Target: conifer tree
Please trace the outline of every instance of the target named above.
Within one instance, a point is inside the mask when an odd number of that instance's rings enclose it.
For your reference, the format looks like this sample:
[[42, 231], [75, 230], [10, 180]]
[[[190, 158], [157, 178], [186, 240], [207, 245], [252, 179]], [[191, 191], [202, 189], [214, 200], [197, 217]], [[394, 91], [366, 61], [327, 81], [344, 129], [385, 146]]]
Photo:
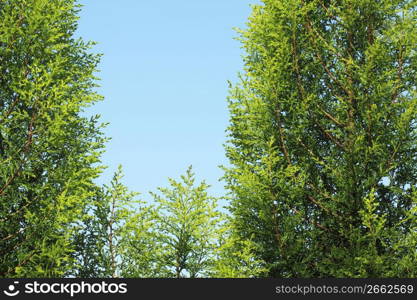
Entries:
[[269, 271], [267, 276], [284, 277], [374, 277], [417, 276], [416, 198], [417, 178], [417, 2], [412, 0], [336, 0], [263, 0], [263, 4], [255, 5], [246, 30], [241, 32], [241, 41], [246, 52], [244, 71], [240, 83], [231, 88], [229, 103], [231, 121], [226, 152], [232, 166], [226, 170], [226, 180], [233, 199], [230, 208], [239, 241], [253, 241], [257, 259], [262, 261]]
[[157, 226], [156, 223], [157, 219], [154, 210], [153, 206], [142, 204], [136, 207], [125, 225], [125, 229], [122, 233], [120, 243], [120, 276], [124, 278], [153, 278], [164, 277], [164, 267], [161, 263], [162, 246], [159, 240], [156, 230]]
[[155, 225], [155, 216], [152, 212], [151, 206], [147, 206], [144, 202], [136, 199], [138, 193], [129, 191], [122, 181], [124, 175], [120, 164], [109, 185], [105, 184], [98, 189], [93, 200], [87, 208], [75, 238], [76, 250], [73, 255], [77, 263], [74, 269], [74, 276], [83, 278], [148, 277], [158, 277], [156, 258], [158, 252], [155, 235], [152, 229]]
[[104, 202], [98, 206], [94, 216], [98, 217], [102, 222], [100, 223], [105, 243], [103, 249], [105, 274], [110, 277], [118, 277], [119, 273], [118, 263], [118, 259], [120, 259], [120, 251], [122, 251], [121, 238], [126, 228], [126, 224], [131, 216], [133, 210], [131, 208], [134, 203], [133, 199], [138, 194], [133, 192], [129, 192], [126, 186], [124, 186], [121, 182], [123, 175], [121, 166], [119, 165], [118, 169], [114, 175], [109, 187], [104, 185]]
[[0, 2], [0, 276], [39, 277], [57, 277], [67, 275], [73, 268], [72, 253], [74, 249], [73, 236], [86, 206], [95, 193], [94, 179], [100, 174], [99, 158], [104, 141], [97, 115], [89, 119], [82, 114], [83, 110], [101, 98], [94, 90], [96, 84], [94, 74], [100, 57], [89, 52], [90, 44], [74, 37], [77, 26], [77, 14], [79, 6], [72, 0], [14, 0]]
[[217, 198], [208, 195], [207, 190], [210, 187], [204, 181], [199, 184], [195, 184], [195, 176], [190, 165], [185, 174], [181, 176], [181, 181], [179, 181], [169, 178], [170, 187], [166, 188], [158, 188], [159, 193], [152, 193], [156, 206], [155, 230], [157, 238], [157, 248], [154, 250], [160, 252], [157, 258], [161, 277], [171, 277], [180, 278], [187, 277], [191, 278], [202, 277], [208, 277], [213, 265], [222, 218], [221, 214], [217, 210]]

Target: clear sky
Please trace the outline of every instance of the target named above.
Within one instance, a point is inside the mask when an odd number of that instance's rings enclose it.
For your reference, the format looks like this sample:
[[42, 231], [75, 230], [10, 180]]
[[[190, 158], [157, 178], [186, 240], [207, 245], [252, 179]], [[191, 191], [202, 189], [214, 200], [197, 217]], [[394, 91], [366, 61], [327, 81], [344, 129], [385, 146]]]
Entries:
[[237, 73], [242, 69], [241, 44], [234, 39], [237, 35], [232, 27], [244, 27], [251, 10], [249, 6], [257, 0], [161, 0], [157, 1], [133, 0], [80, 0], [84, 6], [81, 12], [78, 34], [87, 40], [93, 40], [99, 42], [93, 51], [103, 53], [99, 76], [101, 80], [99, 91], [106, 99], [90, 110], [101, 115], [103, 121], [110, 122], [105, 134], [112, 138], [103, 157], [103, 163], [109, 166], [100, 181], [108, 181], [118, 164], [122, 164], [125, 172], [124, 182], [130, 189], [141, 193], [143, 199], [149, 199], [148, 192], [159, 186], [167, 186], [167, 177], [178, 178], [191, 163], [199, 180], [204, 179], [212, 185], [211, 193], [215, 195], [224, 194], [223, 183], [218, 181], [223, 172], [217, 166], [227, 163], [222, 145], [226, 139], [225, 130], [228, 124], [227, 97], [227, 79], [236, 82]]

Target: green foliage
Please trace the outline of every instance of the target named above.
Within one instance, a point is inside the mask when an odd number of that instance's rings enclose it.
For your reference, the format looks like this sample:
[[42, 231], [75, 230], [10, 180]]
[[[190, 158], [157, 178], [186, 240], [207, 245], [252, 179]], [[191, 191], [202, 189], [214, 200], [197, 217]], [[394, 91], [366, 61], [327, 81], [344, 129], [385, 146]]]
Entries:
[[416, 81], [417, 61], [417, 10], [415, 1], [382, 1], [264, 0], [262, 5], [255, 5], [246, 30], [241, 32], [241, 40], [246, 51], [244, 73], [239, 84], [230, 88], [229, 107], [231, 115], [226, 152], [232, 166], [226, 169], [225, 177], [232, 200], [229, 208], [233, 216], [232, 224], [239, 240], [253, 243], [254, 259], [265, 263], [269, 276], [280, 277], [403, 277], [416, 275], [416, 233], [415, 190], [417, 186], [417, 97]]
[[122, 176], [121, 166], [116, 173], [107, 194], [109, 206], [105, 208], [105, 215], [109, 217], [106, 223], [106, 238], [108, 254], [106, 256], [109, 263], [108, 269], [112, 271], [108, 274], [114, 277], [157, 277], [157, 271], [156, 258], [158, 251], [156, 247], [156, 239], [152, 229], [155, 227], [155, 218], [152, 210], [152, 206], [146, 206], [143, 201], [133, 200], [137, 193], [129, 192], [127, 188], [120, 183]]
[[268, 271], [263, 261], [259, 260], [256, 256], [256, 244], [249, 240], [240, 240], [236, 235], [231, 224], [232, 223], [226, 223], [222, 229], [222, 234], [220, 237], [219, 242], [220, 246], [215, 250], [216, 257], [211, 272], [210, 276], [216, 278], [252, 278], [265, 276]]
[[92, 45], [74, 37], [78, 21], [76, 0], [0, 0], [0, 276], [5, 277], [290, 277], [417, 277], [417, 2], [413, 0], [335, 0], [263, 0], [263, 4], [255, 5], [246, 30], [239, 32], [246, 53], [244, 72], [238, 84], [230, 87], [229, 108], [231, 115], [226, 153], [231, 163], [225, 170], [225, 180], [230, 193], [230, 218], [226, 219], [217, 209], [217, 199], [207, 193], [209, 186], [204, 182], [197, 184], [191, 166], [180, 180], [169, 179], [170, 186], [152, 194], [155, 205], [146, 205], [122, 184], [122, 168], [118, 169], [109, 185], [97, 186], [94, 182], [101, 172], [100, 157], [105, 140], [98, 116], [84, 117], [84, 109], [102, 98], [95, 91], [95, 71], [100, 57], [89, 52]]
[[161, 250], [159, 240], [154, 228], [156, 227], [156, 219], [152, 206], [145, 206], [143, 205], [133, 213], [126, 224], [126, 227], [121, 238], [120, 265], [120, 276], [124, 278], [130, 277], [133, 278], [151, 278], [162, 277], [162, 267], [160, 261]]
[[[155, 205], [146, 205], [142, 202], [133, 200], [133, 196], [120, 182], [120, 170], [114, 177], [111, 187], [106, 194], [111, 197], [104, 198], [99, 209], [93, 214], [93, 218], [102, 229], [100, 234], [90, 236], [96, 241], [102, 241], [93, 246], [87, 256], [95, 258], [102, 257], [104, 272], [98, 274], [94, 271], [89, 273], [93, 278], [98, 276], [105, 277], [115, 276], [140, 278], [157, 277], [208, 277], [212, 272], [222, 219], [220, 214], [216, 209], [216, 199], [208, 195], [206, 190], [209, 186], [204, 182], [196, 185], [194, 175], [190, 166], [185, 175], [181, 176], [181, 182], [169, 178], [170, 188], [159, 188], [159, 193], [151, 193], [155, 201]], [[86, 229], [87, 235], [100, 230]], [[97, 256], [97, 249], [104, 249], [103, 253]]]
[[0, 201], [0, 276], [38, 277], [63, 276], [72, 269], [73, 235], [89, 200], [93, 197], [95, 190], [93, 181], [100, 173], [99, 159], [104, 140], [97, 117], [87, 118], [82, 116], [83, 109], [102, 98], [92, 90], [96, 87], [94, 74], [99, 57], [88, 52], [91, 44], [74, 38], [78, 8], [74, 1], [60, 0], [15, 0], [0, 2]]
[[208, 195], [207, 190], [209, 187], [204, 181], [196, 186], [194, 175], [190, 166], [185, 175], [181, 175], [181, 181], [177, 181], [173, 179], [169, 178], [170, 188], [158, 188], [160, 193], [151, 193], [157, 205], [156, 210], [156, 219], [155, 228], [158, 241], [159, 261], [161, 268], [161, 277], [188, 277], [192, 278], [199, 277], [207, 277], [209, 270], [213, 263], [214, 256], [214, 252], [218, 238], [218, 232], [221, 221], [221, 215], [216, 209], [216, 205], [217, 199]]
[[126, 229], [132, 215], [132, 205], [134, 204], [133, 199], [138, 193], [129, 192], [126, 186], [123, 185], [120, 181], [123, 177], [122, 172], [122, 168], [120, 165], [117, 171], [114, 175], [112, 180], [110, 186], [104, 186], [105, 191], [104, 194], [104, 205], [98, 207], [96, 214], [103, 221], [102, 226], [103, 226], [102, 231], [105, 236], [105, 247], [101, 250], [105, 251], [105, 267], [106, 273], [112, 277], [118, 277], [117, 270], [117, 260], [119, 257], [121, 249], [121, 243], [120, 241]]
[[85, 278], [99, 278], [108, 276], [108, 272], [106, 260], [103, 249], [106, 247], [106, 219], [102, 212], [104, 207], [109, 205], [106, 201], [107, 199], [104, 195], [104, 189], [97, 186], [96, 191], [89, 204], [84, 209], [81, 220], [78, 224], [77, 229], [73, 237], [75, 248], [72, 254], [74, 261], [74, 268], [71, 273], [72, 277]]
[[[131, 235], [140, 235], [140, 243], [146, 242], [146, 232], [144, 229], [152, 223], [147, 223], [145, 217], [149, 216], [148, 209], [143, 207], [143, 202], [135, 199], [138, 193], [130, 192], [127, 188], [121, 181], [123, 177], [122, 167], [119, 166], [112, 179], [109, 185], [105, 185], [97, 191], [94, 201], [84, 215], [85, 217], [75, 238], [76, 240], [77, 250], [73, 257], [77, 260], [76, 277], [99, 277], [103, 278], [110, 277], [118, 277], [126, 275], [126, 269], [134, 267], [128, 263], [134, 258], [131, 248], [141, 247], [139, 243], [132, 244]], [[145, 246], [150, 246], [147, 242]]]

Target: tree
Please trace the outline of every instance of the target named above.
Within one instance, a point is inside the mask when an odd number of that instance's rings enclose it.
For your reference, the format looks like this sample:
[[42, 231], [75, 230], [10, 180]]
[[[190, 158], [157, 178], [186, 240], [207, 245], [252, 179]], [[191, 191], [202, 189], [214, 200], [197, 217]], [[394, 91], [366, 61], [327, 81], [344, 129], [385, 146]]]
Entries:
[[191, 165], [187, 170], [186, 174], [181, 176], [181, 181], [177, 181], [173, 179], [169, 178], [170, 188], [158, 188], [160, 193], [151, 193], [157, 206], [155, 211], [156, 215], [156, 225], [155, 229], [158, 241], [158, 263], [160, 267], [160, 277], [177, 277], [175, 278], [188, 277], [192, 278], [199, 277], [208, 277], [212, 266], [218, 237], [218, 232], [222, 220], [221, 215], [216, 209], [217, 199], [208, 195], [207, 190], [209, 187], [204, 181], [199, 184], [195, 184], [195, 177]]
[[[138, 193], [129, 191], [127, 187], [121, 182], [124, 173], [120, 164], [109, 185], [105, 185], [98, 190], [95, 198], [84, 215], [85, 217], [76, 236], [76, 251], [73, 256], [77, 260], [76, 277], [98, 277], [102, 278], [117, 277], [134, 277], [131, 271], [134, 267], [137, 277], [148, 271], [151, 272], [151, 261], [145, 251], [137, 253], [138, 248], [148, 251], [152, 249], [150, 228], [153, 224], [150, 208], [145, 206], [143, 202], [135, 199]], [[141, 274], [138, 269], [142, 270]]]
[[327, 1], [323, 0], [264, 0], [262, 5], [255, 5], [246, 30], [241, 32], [241, 40], [246, 51], [244, 73], [239, 84], [231, 88], [229, 103], [231, 121], [226, 152], [232, 166], [227, 168], [225, 178], [233, 199], [230, 206], [235, 230], [239, 239], [253, 241], [256, 258], [264, 263], [269, 271], [268, 276], [283, 277], [388, 277], [417, 275], [416, 261], [417, 117], [417, 91], [416, 87], [417, 55], [417, 1], [401, 0], [394, 1], [350, 0]]
[[84, 109], [102, 98], [94, 91], [96, 79], [93, 74], [99, 61], [99, 56], [88, 52], [92, 44], [73, 37], [77, 27], [78, 6], [75, 1], [59, 0], [16, 0], [0, 2], [0, 197], [0, 276], [39, 277], [60, 277], [68, 273], [74, 265], [71, 254], [74, 249], [73, 236], [84, 209], [95, 193], [95, 185], [93, 181], [100, 173], [99, 158], [105, 141], [97, 116], [89, 118], [82, 115]]
[[92, 198], [94, 198], [84, 208], [81, 219], [72, 238], [75, 246], [72, 255], [74, 262], [74, 266], [69, 275], [76, 278], [98, 278], [109, 277], [109, 272], [108, 268], [107, 257], [104, 250], [106, 245], [106, 231], [107, 221], [106, 217], [103, 213], [104, 207], [109, 207], [105, 193], [104, 187], [96, 186], [96, 192]]
[[104, 205], [98, 207], [96, 214], [102, 220], [101, 225], [105, 240], [105, 248], [101, 250], [104, 251], [106, 273], [111, 277], [118, 277], [117, 261], [120, 256], [121, 246], [120, 240], [122, 236], [132, 212], [132, 209], [128, 209], [134, 204], [132, 200], [138, 194], [127, 191], [129, 190], [119, 181], [123, 178], [122, 171], [122, 167], [119, 165], [117, 172], [115, 173], [110, 186], [105, 186], [104, 200], [105, 199]]
[[126, 227], [121, 237], [120, 270], [120, 276], [124, 278], [152, 278], [163, 277], [164, 273], [163, 272], [164, 266], [161, 265], [161, 246], [156, 230], [156, 217], [152, 206], [147, 206], [143, 205], [139, 208], [137, 208], [128, 221], [125, 226]]
[[196, 186], [193, 172], [190, 166], [185, 176], [181, 176], [182, 182], [170, 179], [171, 188], [159, 188], [160, 194], [151, 193], [154, 198], [156, 207], [132, 199], [136, 194], [128, 192], [127, 188], [121, 183], [122, 173], [121, 168], [115, 173], [110, 187], [105, 186], [99, 201], [90, 216], [93, 223], [86, 221], [79, 239], [79, 252], [76, 256], [82, 258], [79, 262], [82, 270], [77, 274], [88, 274], [88, 277], [131, 277], [135, 278], [178, 277], [194, 277], [209, 276], [212, 271], [221, 222], [220, 213], [216, 211], [216, 198], [208, 196], [206, 191], [209, 186], [203, 182]]

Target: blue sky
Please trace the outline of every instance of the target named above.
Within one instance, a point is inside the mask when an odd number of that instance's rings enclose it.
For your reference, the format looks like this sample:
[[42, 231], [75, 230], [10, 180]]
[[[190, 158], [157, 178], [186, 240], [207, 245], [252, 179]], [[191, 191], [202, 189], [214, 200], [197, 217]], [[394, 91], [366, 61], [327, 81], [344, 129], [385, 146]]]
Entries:
[[243, 28], [251, 10], [249, 6], [257, 0], [176, 0], [154, 1], [132, 0], [82, 0], [83, 8], [81, 12], [78, 34], [87, 40], [97, 41], [94, 52], [103, 53], [99, 75], [101, 79], [99, 91], [106, 99], [89, 110], [101, 115], [103, 121], [110, 122], [105, 134], [112, 138], [103, 157], [103, 163], [109, 166], [100, 182], [108, 181], [118, 164], [122, 164], [125, 172], [124, 183], [132, 190], [142, 193], [142, 199], [149, 199], [148, 192], [167, 185], [167, 177], [177, 178], [184, 173], [188, 165], [192, 164], [199, 180], [204, 179], [212, 185], [211, 194], [224, 195], [223, 183], [218, 181], [222, 174], [218, 166], [227, 163], [222, 145], [226, 139], [225, 130], [228, 124], [227, 98], [227, 79], [236, 82], [237, 73], [242, 69], [241, 44], [234, 39], [237, 35], [233, 27]]

